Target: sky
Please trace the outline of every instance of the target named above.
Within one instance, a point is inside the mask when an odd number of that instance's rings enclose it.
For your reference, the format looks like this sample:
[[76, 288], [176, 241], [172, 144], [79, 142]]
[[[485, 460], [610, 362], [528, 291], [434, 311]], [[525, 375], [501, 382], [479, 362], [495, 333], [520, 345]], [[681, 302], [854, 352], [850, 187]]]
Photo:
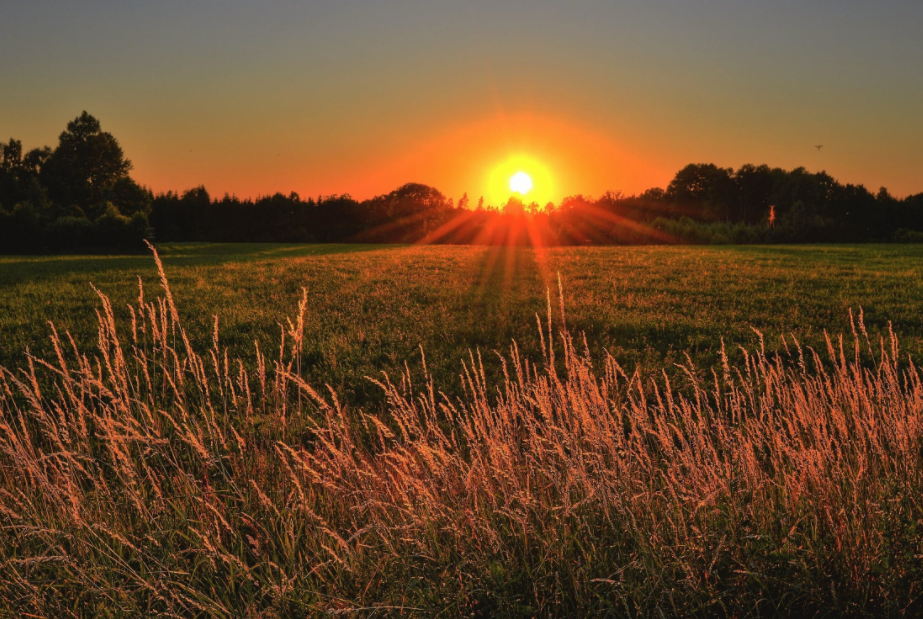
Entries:
[[463, 193], [499, 205], [509, 196], [508, 177], [521, 169], [533, 177], [534, 189], [527, 197], [541, 203], [576, 194], [597, 196], [606, 191], [638, 192], [665, 185], [688, 162], [735, 167], [748, 163], [826, 171], [840, 181], [887, 188], [898, 197], [923, 191], [923, 3], [918, 0], [499, 0], [157, 0], [0, 0], [0, 137], [22, 139], [25, 148], [54, 144], [67, 122], [86, 110], [101, 120], [134, 163], [133, 178], [159, 192], [203, 185], [214, 195], [254, 196], [293, 191], [305, 196], [347, 193], [360, 199], [387, 192], [406, 182], [425, 182], [457, 200]]

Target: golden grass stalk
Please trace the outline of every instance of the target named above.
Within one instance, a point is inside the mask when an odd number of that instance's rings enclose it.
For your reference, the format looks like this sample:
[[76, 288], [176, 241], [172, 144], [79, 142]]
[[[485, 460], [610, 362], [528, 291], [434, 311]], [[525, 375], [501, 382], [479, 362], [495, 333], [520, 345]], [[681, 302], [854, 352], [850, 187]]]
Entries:
[[273, 364], [257, 350], [254, 376], [220, 347], [217, 323], [205, 358], [194, 351], [181, 324], [162, 265], [154, 252], [166, 299], [137, 300], [128, 342], [120, 339], [110, 302], [101, 294], [98, 355], [87, 357], [52, 331], [54, 360], [31, 359], [26, 370], [0, 370], [0, 597], [8, 616], [309, 616], [317, 613], [506, 616], [638, 615], [915, 614], [923, 587], [923, 381], [913, 362], [900, 361], [893, 333], [873, 350], [861, 314], [849, 356], [842, 340], [829, 340], [826, 358], [795, 343], [782, 354], [767, 353], [762, 344], [735, 367], [724, 353], [721, 366], [709, 375], [690, 365], [649, 382], [609, 357], [596, 361], [551, 316], [538, 322], [544, 357], [524, 360], [514, 343], [498, 376], [489, 376], [473, 353], [462, 369], [464, 398], [442, 399], [429, 379], [416, 396], [382, 378], [387, 404], [382, 411], [351, 411], [305, 382], [300, 367], [306, 295]]

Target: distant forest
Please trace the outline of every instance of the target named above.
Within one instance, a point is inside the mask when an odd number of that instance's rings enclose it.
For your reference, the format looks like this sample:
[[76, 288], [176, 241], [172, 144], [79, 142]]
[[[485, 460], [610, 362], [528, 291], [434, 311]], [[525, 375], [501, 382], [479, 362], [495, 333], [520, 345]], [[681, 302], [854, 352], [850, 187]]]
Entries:
[[30, 253], [141, 248], [146, 237], [160, 241], [339, 243], [343, 242], [495, 244], [534, 245], [641, 244], [923, 242], [923, 193], [896, 200], [883, 187], [875, 195], [861, 185], [841, 184], [827, 174], [748, 165], [735, 170], [708, 164], [691, 164], [680, 170], [665, 189], [652, 189], [633, 197], [611, 192], [597, 198], [574, 195], [555, 205], [527, 204], [514, 197], [505, 204], [492, 206], [462, 196], [457, 203], [430, 186], [412, 183], [370, 200], [358, 201], [345, 194], [302, 198], [296, 192], [243, 200], [229, 195], [216, 199], [202, 186], [180, 193], [154, 194], [131, 179], [132, 164], [127, 160], [116, 138], [103, 130], [98, 120], [85, 112], [67, 125], [55, 148], [43, 147], [24, 153], [21, 142], [14, 139], [3, 145], [0, 166], [0, 253]]

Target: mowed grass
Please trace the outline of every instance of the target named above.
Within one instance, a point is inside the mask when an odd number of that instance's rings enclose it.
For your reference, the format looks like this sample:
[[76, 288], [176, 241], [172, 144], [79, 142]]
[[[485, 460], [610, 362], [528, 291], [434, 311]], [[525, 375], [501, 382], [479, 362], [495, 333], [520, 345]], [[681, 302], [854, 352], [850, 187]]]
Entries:
[[[446, 246], [407, 247], [347, 245], [208, 244], [166, 244], [159, 247], [184, 325], [195, 344], [210, 344], [216, 314], [219, 320], [222, 344], [248, 361], [254, 357], [254, 340], [266, 354], [277, 350], [282, 326], [295, 312], [303, 287], [309, 291], [303, 374], [313, 385], [329, 384], [350, 403], [363, 406], [380, 399], [380, 389], [365, 378], [400, 373], [408, 362], [416, 371], [422, 346], [437, 387], [454, 394], [461, 361], [480, 349], [488, 366], [498, 363], [491, 351], [504, 350], [515, 339], [527, 356], [539, 354], [534, 314], [545, 314], [547, 289], [556, 297], [559, 274], [563, 285], [569, 330], [585, 335], [595, 356], [608, 350], [624, 367], [650, 373], [684, 362], [687, 351], [700, 367], [713, 367], [723, 338], [732, 359], [756, 342], [755, 328], [764, 334], [769, 350], [782, 349], [781, 336], [795, 335], [803, 344], [824, 347], [822, 332], [850, 334], [849, 311], [863, 310], [870, 333], [886, 333], [890, 320], [905, 352], [918, 358], [923, 350], [922, 246], [660, 247], [561, 248], [545, 250]], [[26, 350], [43, 357], [49, 353], [49, 320], [72, 334], [83, 350], [91, 350], [97, 338], [95, 287], [112, 298], [118, 318], [128, 321], [127, 303], [137, 301], [139, 277], [149, 299], [162, 293], [150, 254], [123, 256], [0, 257], [0, 364], [11, 369], [23, 365]]]

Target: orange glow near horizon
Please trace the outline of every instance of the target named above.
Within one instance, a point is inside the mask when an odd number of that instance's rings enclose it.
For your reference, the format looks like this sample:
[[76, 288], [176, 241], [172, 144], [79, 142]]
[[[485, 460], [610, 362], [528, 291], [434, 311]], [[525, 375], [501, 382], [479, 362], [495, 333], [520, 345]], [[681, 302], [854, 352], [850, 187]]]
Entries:
[[[620, 144], [610, 135], [554, 117], [528, 113], [510, 115], [500, 114], [460, 122], [452, 128], [398, 132], [356, 145], [345, 144], [337, 135], [317, 135], [311, 148], [284, 145], [276, 156], [265, 156], [258, 147], [181, 152], [167, 159], [150, 156], [157, 139], [127, 134], [122, 145], [135, 164], [134, 178], [156, 191], [181, 191], [203, 184], [215, 198], [226, 192], [244, 198], [295, 191], [304, 197], [346, 193], [360, 200], [387, 193], [410, 181], [430, 185], [457, 202], [465, 192], [473, 209], [482, 195], [487, 206], [503, 206], [515, 192], [510, 187], [510, 178], [520, 171], [528, 175], [534, 184], [523, 201], [543, 206], [571, 195], [599, 196], [607, 190], [635, 193], [656, 186], [664, 186], [676, 171], [670, 163], [651, 164], [653, 158], [629, 143]], [[253, 155], [246, 161], [239, 159], [242, 151]], [[246, 145], [249, 133], [236, 135]], [[112, 130], [121, 136], [118, 126]]]
[[508, 158], [500, 164], [490, 170], [484, 184], [485, 190], [484, 194], [486, 203], [501, 206], [507, 202], [512, 195], [518, 194], [520, 198], [527, 202], [536, 202], [544, 206], [548, 202], [554, 200], [556, 186], [554, 177], [549, 168], [534, 158], [523, 155], [515, 155]]
[[649, 157], [620, 146], [600, 133], [557, 119], [529, 114], [513, 116], [502, 115], [465, 124], [438, 134], [407, 149], [399, 156], [387, 156], [357, 163], [353, 169], [339, 171], [336, 187], [324, 188], [323, 192], [348, 192], [360, 199], [388, 192], [406, 182], [420, 182], [434, 187], [456, 200], [466, 193], [473, 208], [482, 195], [487, 206], [503, 206], [515, 192], [510, 185], [511, 178], [521, 171], [532, 179], [532, 187], [523, 200], [544, 206], [549, 202], [559, 203], [563, 197], [578, 194], [597, 196], [609, 190], [636, 193], [655, 186], [663, 186], [675, 171], [668, 167], [652, 164]]

